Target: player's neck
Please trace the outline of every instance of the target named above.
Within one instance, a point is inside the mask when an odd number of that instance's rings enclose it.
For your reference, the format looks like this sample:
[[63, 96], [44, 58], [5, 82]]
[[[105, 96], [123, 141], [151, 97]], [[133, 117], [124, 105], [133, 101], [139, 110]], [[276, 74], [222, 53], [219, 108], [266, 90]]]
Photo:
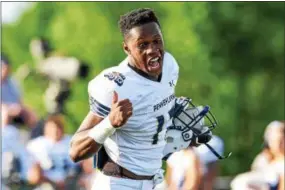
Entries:
[[142, 76], [143, 76], [143, 77], [156, 82], [160, 82], [161, 80], [161, 78], [162, 74], [161, 74], [158, 76], [152, 76], [146, 73], [140, 69], [135, 66], [135, 65], [130, 62], [128, 62], [128, 66], [138, 74]]

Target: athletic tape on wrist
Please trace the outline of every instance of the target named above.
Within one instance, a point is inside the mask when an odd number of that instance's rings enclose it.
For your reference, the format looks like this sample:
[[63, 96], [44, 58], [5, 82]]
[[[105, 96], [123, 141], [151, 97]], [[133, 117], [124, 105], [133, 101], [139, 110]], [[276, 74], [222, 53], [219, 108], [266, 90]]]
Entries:
[[112, 126], [110, 121], [109, 116], [105, 118], [98, 124], [89, 131], [88, 136], [92, 138], [98, 143], [103, 144], [106, 139], [114, 133], [116, 129]]

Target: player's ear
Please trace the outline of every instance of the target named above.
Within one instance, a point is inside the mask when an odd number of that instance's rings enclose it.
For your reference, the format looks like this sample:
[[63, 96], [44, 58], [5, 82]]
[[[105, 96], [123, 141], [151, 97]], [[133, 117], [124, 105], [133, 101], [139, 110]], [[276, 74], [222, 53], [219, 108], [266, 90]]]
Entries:
[[130, 54], [130, 51], [126, 43], [125, 42], [124, 40], [122, 45], [123, 45], [124, 52], [128, 55]]

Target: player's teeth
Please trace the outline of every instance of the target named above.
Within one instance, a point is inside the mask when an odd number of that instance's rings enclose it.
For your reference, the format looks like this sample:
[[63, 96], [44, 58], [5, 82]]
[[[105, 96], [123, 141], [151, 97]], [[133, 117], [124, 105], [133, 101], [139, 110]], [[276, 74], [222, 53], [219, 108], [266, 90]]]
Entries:
[[158, 61], [159, 58], [158, 57], [153, 59], [150, 61], [152, 62]]

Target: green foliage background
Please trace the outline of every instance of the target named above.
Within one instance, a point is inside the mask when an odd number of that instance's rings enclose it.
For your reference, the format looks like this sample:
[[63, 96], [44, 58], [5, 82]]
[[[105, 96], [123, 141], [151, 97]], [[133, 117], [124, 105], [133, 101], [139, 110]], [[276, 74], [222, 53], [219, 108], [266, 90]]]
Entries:
[[[121, 46], [122, 38], [117, 25], [119, 16], [130, 10], [141, 7], [153, 8], [159, 16], [165, 40], [166, 50], [172, 53], [180, 65], [180, 78], [177, 88], [177, 94], [190, 97], [201, 104], [209, 104], [219, 121], [219, 127], [214, 131], [224, 139], [226, 151], [234, 151], [231, 158], [221, 162], [223, 175], [232, 175], [247, 170], [255, 155], [261, 150], [263, 131], [267, 124], [273, 120], [284, 120], [284, 2], [139, 2], [42, 2], [37, 4], [25, 13], [14, 25], [2, 25], [2, 51], [10, 57], [14, 70], [24, 63], [33, 65], [29, 49], [30, 40], [36, 36], [43, 36], [49, 39], [54, 50], [68, 56], [74, 56], [88, 63], [92, 69], [87, 80], [77, 80], [72, 87], [72, 96], [67, 103], [67, 108], [77, 122], [81, 122], [88, 110], [87, 81], [91, 79], [104, 68], [118, 64], [125, 56]], [[31, 106], [42, 116], [46, 115], [42, 97], [48, 83], [34, 76], [30, 76], [23, 82], [24, 96], [24, 101]], [[67, 121], [67, 131], [71, 133], [78, 127]]]

